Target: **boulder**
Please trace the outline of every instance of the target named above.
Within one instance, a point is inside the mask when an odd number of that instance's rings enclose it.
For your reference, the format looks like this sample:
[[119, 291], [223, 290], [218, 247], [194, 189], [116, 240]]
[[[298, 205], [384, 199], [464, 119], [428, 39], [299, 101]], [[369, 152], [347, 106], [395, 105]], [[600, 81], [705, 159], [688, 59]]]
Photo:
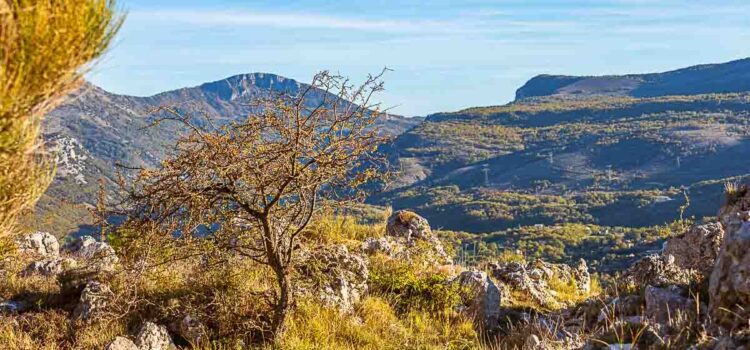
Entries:
[[493, 277], [513, 290], [521, 291], [541, 306], [549, 308], [556, 308], [561, 305], [557, 298], [557, 292], [550, 287], [551, 282], [573, 283], [575, 287], [575, 293], [583, 295], [589, 293], [591, 288], [591, 278], [585, 261], [581, 260], [575, 268], [564, 264], [555, 264], [539, 261], [523, 264], [518, 262], [498, 263], [490, 265], [490, 270]]
[[653, 254], [643, 258], [637, 262], [626, 271], [623, 276], [624, 282], [639, 287], [651, 286], [664, 287], [671, 285], [688, 285], [697, 280], [696, 271], [683, 268], [675, 264], [675, 258], [671, 255], [663, 255]]
[[118, 336], [111, 342], [105, 347], [105, 350], [141, 350], [135, 344], [134, 342], [129, 339], [124, 337]]
[[541, 277], [544, 281], [549, 281], [555, 278], [562, 281], [567, 282], [573, 281], [579, 293], [588, 293], [591, 289], [591, 279], [587, 264], [584, 259], [580, 259], [575, 267], [564, 264], [553, 264], [538, 260], [529, 265], [529, 273], [532, 278], [537, 278]]
[[679, 287], [673, 286], [665, 288], [660, 288], [651, 286], [647, 286], [645, 290], [644, 297], [646, 306], [645, 310], [647, 316], [653, 319], [658, 323], [663, 324], [672, 324], [674, 321], [687, 316], [691, 317], [695, 317], [696, 313], [696, 303], [694, 299], [683, 296], [683, 292]]
[[96, 241], [92, 236], [82, 236], [65, 247], [65, 250], [73, 257], [84, 260], [91, 266], [100, 271], [112, 271], [119, 260], [113, 248], [107, 243]]
[[183, 338], [195, 346], [201, 344], [208, 339], [206, 330], [205, 325], [196, 318], [188, 315], [181, 319], [177, 327], [177, 333]]
[[39, 275], [46, 276], [55, 276], [64, 272], [77, 266], [77, 262], [73, 259], [69, 258], [58, 257], [32, 262], [21, 272], [23, 276]]
[[367, 260], [362, 256], [349, 252], [345, 244], [336, 246], [320, 246], [313, 250], [304, 250], [300, 252], [300, 263], [296, 266], [303, 278], [299, 284], [300, 292], [307, 294], [312, 294], [327, 305], [345, 311], [352, 311], [355, 305], [363, 297], [367, 290], [367, 282], [369, 275]]
[[365, 239], [361, 245], [361, 248], [364, 253], [370, 255], [381, 253], [387, 255], [392, 256], [394, 252], [393, 249], [393, 245], [389, 239], [385, 237], [379, 238], [370, 237]]
[[719, 217], [725, 230], [726, 235], [710, 278], [709, 285], [710, 312], [713, 319], [716, 323], [731, 330], [750, 328], [750, 281], [750, 210], [750, 192], [746, 192], [732, 203], [728, 203], [722, 210]]
[[661, 349], [666, 347], [663, 339], [660, 335], [661, 328], [657, 324], [653, 324], [646, 322], [641, 318], [626, 318], [615, 322], [599, 330], [594, 336], [595, 341], [588, 343], [584, 349]]
[[750, 350], [750, 330], [746, 330], [731, 335], [721, 336], [692, 346], [689, 350]]
[[566, 325], [574, 325], [580, 328], [584, 327], [587, 329], [594, 327], [599, 322], [606, 318], [611, 313], [608, 308], [610, 307], [609, 304], [605, 304], [606, 301], [598, 298], [589, 298], [578, 304], [572, 311], [570, 318], [566, 320]]
[[543, 274], [537, 272], [533, 278], [525, 265], [518, 262], [511, 262], [507, 263], [493, 264], [489, 266], [493, 277], [511, 289], [521, 291], [540, 305], [546, 307], [556, 307], [557, 303], [547, 284], [543, 278]]
[[101, 314], [106, 308], [113, 295], [113, 294], [109, 287], [101, 283], [94, 281], [89, 281], [84, 288], [79, 299], [79, 302], [73, 312], [73, 318], [79, 320], [91, 320], [101, 315]]
[[463, 272], [456, 278], [456, 282], [460, 285], [466, 307], [466, 313], [472, 317], [479, 328], [484, 331], [491, 331], [498, 327], [500, 312], [501, 294], [499, 290], [485, 272], [473, 270]]
[[407, 247], [404, 251], [403, 257], [408, 259], [411, 255], [418, 254], [426, 258], [430, 264], [448, 265], [453, 263], [452, 260], [445, 251], [441, 241], [432, 232], [427, 220], [415, 213], [407, 210], [400, 210], [391, 215], [387, 221], [386, 230], [387, 236], [395, 238], [397, 242], [401, 243]]
[[527, 336], [522, 347], [522, 350], [544, 350], [545, 348], [542, 342], [538, 336], [534, 334], [530, 334], [532, 335]]
[[139, 349], [140, 350], [167, 350], [176, 349], [176, 348], [166, 328], [151, 322], [145, 322], [141, 327], [135, 342]]
[[29, 254], [41, 257], [58, 257], [60, 248], [59, 243], [56, 237], [49, 233], [40, 231], [29, 234], [23, 237], [17, 241], [17, 245], [20, 251], [25, 254]]
[[720, 223], [714, 222], [706, 224], [694, 226], [686, 232], [680, 235], [667, 240], [662, 251], [663, 256], [673, 255], [675, 265], [682, 268], [696, 270], [706, 277], [710, 275], [720, 250], [724, 235], [724, 231]]
[[643, 311], [642, 309], [644, 304], [643, 298], [639, 295], [635, 294], [633, 295], [625, 295], [614, 298], [601, 309], [596, 320], [599, 323], [609, 320], [617, 319], [623, 317], [642, 315]]
[[386, 231], [389, 236], [402, 237], [411, 242], [418, 239], [427, 240], [431, 239], [433, 236], [429, 223], [426, 219], [411, 211], [405, 210], [401, 210], [392, 214], [387, 221]]

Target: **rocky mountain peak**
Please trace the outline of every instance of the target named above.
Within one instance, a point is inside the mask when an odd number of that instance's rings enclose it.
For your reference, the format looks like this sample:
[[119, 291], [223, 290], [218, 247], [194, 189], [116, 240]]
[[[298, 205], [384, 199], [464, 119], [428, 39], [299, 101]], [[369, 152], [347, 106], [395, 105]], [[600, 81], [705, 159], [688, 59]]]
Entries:
[[278, 75], [266, 73], [250, 73], [244, 74], [236, 75], [220, 80], [203, 84], [198, 87], [203, 92], [209, 94], [214, 94], [223, 100], [227, 101], [231, 101], [256, 93], [260, 90], [279, 92], [286, 92], [292, 94], [296, 93], [304, 85], [294, 80], [286, 78]]

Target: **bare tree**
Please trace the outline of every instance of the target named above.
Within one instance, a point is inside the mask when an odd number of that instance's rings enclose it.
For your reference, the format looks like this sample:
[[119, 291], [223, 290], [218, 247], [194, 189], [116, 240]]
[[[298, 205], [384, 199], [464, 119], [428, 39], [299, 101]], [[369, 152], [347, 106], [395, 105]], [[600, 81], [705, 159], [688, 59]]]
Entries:
[[211, 123], [196, 123], [192, 117], [166, 107], [156, 122], [174, 121], [185, 125], [189, 132], [178, 140], [174, 151], [158, 169], [141, 170], [130, 192], [131, 220], [146, 220], [159, 222], [189, 240], [201, 236], [214, 241], [217, 246], [267, 266], [273, 271], [277, 285], [271, 305], [274, 311], [269, 328], [273, 337], [283, 330], [286, 316], [292, 303], [290, 272], [298, 237], [309, 224], [320, 207], [320, 199], [351, 198], [362, 185], [379, 178], [382, 169], [377, 148], [385, 139], [373, 126], [379, 114], [377, 105], [370, 103], [372, 95], [384, 89], [379, 75], [370, 77], [361, 86], [355, 87], [342, 77], [323, 72], [315, 76], [310, 86], [304, 87], [295, 95], [281, 95], [254, 101], [252, 112], [243, 120], [216, 126]]

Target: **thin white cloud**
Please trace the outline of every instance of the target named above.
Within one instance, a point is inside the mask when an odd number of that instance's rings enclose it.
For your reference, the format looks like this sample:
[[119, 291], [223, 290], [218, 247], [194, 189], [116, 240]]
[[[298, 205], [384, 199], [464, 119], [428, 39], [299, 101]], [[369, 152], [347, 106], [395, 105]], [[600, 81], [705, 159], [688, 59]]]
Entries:
[[312, 13], [293, 13], [259, 12], [244, 10], [239, 11], [187, 10], [156, 10], [152, 11], [138, 11], [129, 13], [129, 20], [160, 21], [167, 19], [171, 22], [179, 22], [197, 25], [220, 26], [274, 27], [279, 28], [306, 29], [339, 29], [386, 32], [427, 32], [461, 30], [468, 30], [469, 28], [460, 22], [454, 21], [422, 20], [389, 20], [324, 15]]

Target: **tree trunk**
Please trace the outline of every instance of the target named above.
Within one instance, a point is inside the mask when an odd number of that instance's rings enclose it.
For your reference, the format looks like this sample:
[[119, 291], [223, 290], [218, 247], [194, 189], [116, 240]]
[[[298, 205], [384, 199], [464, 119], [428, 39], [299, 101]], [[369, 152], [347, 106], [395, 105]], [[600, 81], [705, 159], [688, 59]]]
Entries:
[[289, 278], [285, 270], [278, 261], [272, 263], [272, 267], [275, 273], [279, 289], [279, 296], [274, 306], [274, 313], [271, 326], [271, 331], [273, 339], [277, 339], [284, 331], [286, 318], [290, 307], [292, 303], [291, 299], [292, 297], [290, 287], [291, 289]]

